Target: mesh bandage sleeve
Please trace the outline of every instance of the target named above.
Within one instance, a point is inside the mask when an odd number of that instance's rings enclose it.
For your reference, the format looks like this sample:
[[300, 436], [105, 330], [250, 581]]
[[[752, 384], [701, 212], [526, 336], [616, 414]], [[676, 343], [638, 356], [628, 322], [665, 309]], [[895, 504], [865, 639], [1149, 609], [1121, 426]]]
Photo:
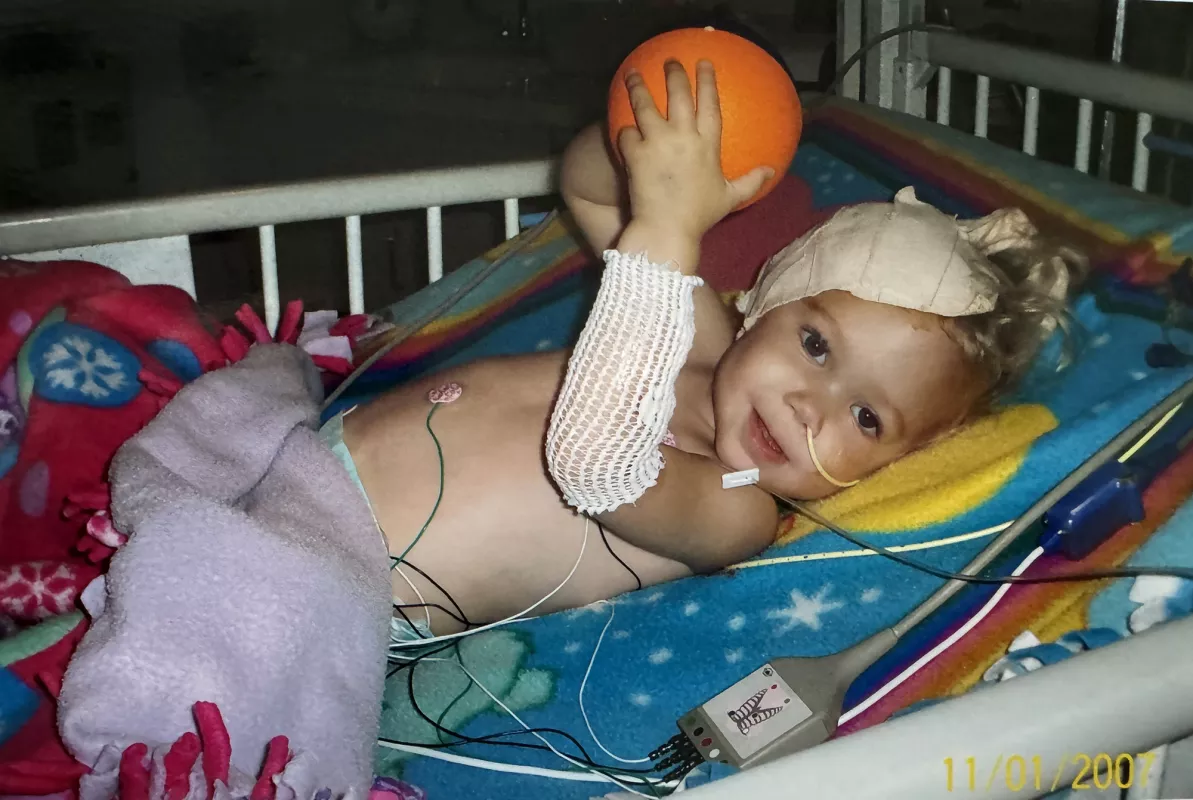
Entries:
[[546, 440], [546, 457], [549, 470], [568, 504], [585, 514], [601, 514], [635, 501], [656, 483], [664, 462], [660, 449], [676, 405], [675, 382], [692, 346], [695, 332], [694, 288], [704, 283], [699, 277], [684, 275], [667, 266], [649, 262], [643, 254], [627, 255], [611, 249], [604, 253], [605, 271], [594, 305], [569, 361], [566, 376], [554, 408]]

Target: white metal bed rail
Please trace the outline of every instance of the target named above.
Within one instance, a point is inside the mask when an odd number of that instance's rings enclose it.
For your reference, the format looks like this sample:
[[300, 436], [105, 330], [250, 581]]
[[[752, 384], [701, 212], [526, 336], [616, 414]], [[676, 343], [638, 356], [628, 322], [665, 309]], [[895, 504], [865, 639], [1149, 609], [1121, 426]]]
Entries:
[[[273, 330], [281, 312], [274, 227], [279, 224], [342, 217], [345, 223], [350, 314], [365, 311], [361, 230], [361, 215], [425, 208], [429, 281], [443, 277], [442, 207], [454, 205], [502, 201], [505, 237], [510, 238], [519, 232], [520, 200], [554, 193], [554, 163], [548, 159], [469, 167], [426, 170], [385, 175], [304, 182], [118, 203], [0, 217], [0, 255], [48, 255], [71, 249], [118, 243], [153, 248], [173, 239], [203, 232], [258, 228], [266, 323]], [[188, 255], [179, 275], [157, 274], [158, 280], [194, 290]], [[106, 263], [119, 269], [121, 265], [110, 261], [121, 258], [109, 251]]]
[[1043, 51], [975, 39], [942, 31], [923, 34], [927, 62], [938, 67], [937, 102], [937, 121], [948, 125], [951, 96], [951, 69], [972, 72], [978, 76], [974, 134], [984, 138], [987, 134], [989, 82], [992, 77], [1026, 87], [1022, 150], [1031, 155], [1036, 154], [1041, 89], [1075, 97], [1079, 100], [1074, 168], [1089, 173], [1094, 102], [1136, 113], [1136, 124], [1131, 184], [1138, 191], [1147, 191], [1149, 159], [1145, 138], [1151, 131], [1154, 116], [1193, 123], [1193, 83], [1137, 70], [1115, 64], [1078, 60]]
[[[1010, 800], [1059, 794], [1100, 799], [1123, 795], [1119, 787], [1130, 786], [1129, 798], [1177, 797], [1163, 791], [1162, 764], [1148, 752], [1152, 747], [1193, 733], [1193, 681], [1187, 667], [1193, 655], [1193, 618], [1184, 618], [1015, 679], [952, 698], [943, 703], [702, 786], [688, 793], [693, 800], [786, 800], [797, 797], [824, 800], [922, 800], [957, 797]], [[1106, 774], [1094, 784], [1090, 772], [1079, 773], [1102, 753], [1115, 760], [1123, 753], [1140, 768], [1130, 776]], [[950, 783], [945, 761], [950, 756], [956, 764], [974, 763], [977, 779], [967, 777], [959, 765], [954, 782]], [[1016, 759], [1036, 767], [1016, 772], [1013, 768]], [[1095, 790], [1115, 787], [1114, 795]], [[1147, 676], [1138, 672], [1146, 664]]]
[[[274, 226], [292, 222], [344, 218], [350, 313], [365, 310], [361, 232], [361, 215], [425, 208], [429, 281], [443, 277], [442, 208], [449, 205], [503, 201], [506, 237], [514, 236], [519, 228], [519, 199], [553, 194], [554, 162], [542, 160], [295, 183], [0, 217], [0, 254], [46, 257], [71, 256], [92, 257], [125, 272], [123, 261], [149, 263], [149, 279], [195, 291], [187, 236], [197, 233], [254, 228], [259, 230], [262, 282], [267, 325], [273, 326], [281, 313]], [[1074, 167], [1089, 171], [1094, 102], [1129, 109], [1138, 114], [1132, 184], [1139, 190], [1147, 189], [1148, 151], [1144, 142], [1154, 115], [1193, 123], [1193, 84], [1111, 64], [1089, 62], [1022, 47], [974, 39], [943, 31], [908, 33], [870, 53], [863, 68], [867, 101], [926, 117], [928, 69], [937, 68], [937, 122], [949, 124], [954, 69], [977, 74], [975, 135], [987, 137], [990, 79], [994, 78], [1026, 86], [1022, 150], [1036, 155], [1041, 91], [1053, 91], [1079, 97], [1078, 132]], [[919, 0], [900, 3], [897, 15], [886, 0], [866, 0], [882, 11], [864, 15], [870, 35], [910, 21]], [[841, 4], [842, 42], [848, 46], [861, 39], [861, 0], [844, 0]], [[857, 97], [860, 82], [854, 74], [844, 76], [843, 93]], [[103, 258], [77, 250], [112, 243], [127, 244], [101, 250]]]
[[[1193, 124], [1193, 82], [1131, 69], [1120, 64], [1091, 61], [1003, 43], [973, 38], [944, 30], [907, 32], [878, 46], [841, 81], [843, 95], [918, 116], [927, 116], [927, 87], [936, 69], [936, 122], [949, 125], [954, 70], [977, 75], [973, 134], [986, 139], [989, 129], [990, 82], [992, 78], [1025, 87], [1022, 151], [1036, 156], [1042, 92], [1053, 92], [1078, 98], [1078, 116], [1073, 167], [1082, 172], [1090, 172], [1094, 103], [1134, 113], [1136, 120], [1131, 186], [1140, 191], [1148, 190], [1149, 150], [1145, 143], [1155, 117]], [[881, 0], [840, 0], [838, 52], [842, 61], [867, 39], [899, 26], [923, 20], [923, 0], [907, 0], [897, 3]]]

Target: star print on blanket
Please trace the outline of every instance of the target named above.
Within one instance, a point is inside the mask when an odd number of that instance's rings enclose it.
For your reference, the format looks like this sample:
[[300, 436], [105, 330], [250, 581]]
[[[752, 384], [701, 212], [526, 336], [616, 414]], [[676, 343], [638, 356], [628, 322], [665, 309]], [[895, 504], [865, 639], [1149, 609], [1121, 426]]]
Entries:
[[[737, 569], [644, 589], [604, 602], [466, 638], [457, 647], [414, 665], [402, 665], [387, 684], [377, 770], [425, 788], [430, 796], [490, 798], [521, 796], [585, 799], [620, 793], [547, 752], [496, 745], [483, 737], [519, 741], [508, 709], [530, 728], [565, 731], [599, 763], [611, 767], [645, 755], [675, 733], [675, 720], [775, 656], [828, 656], [895, 622], [941, 585], [941, 580], [861, 552], [831, 534], [790, 525], [775, 549]], [[1186, 379], [1190, 371], [1148, 367], [1143, 353], [1163, 335], [1154, 320], [1123, 314], [1103, 305], [1101, 280], [1076, 300], [1073, 311], [1086, 343], [1069, 369], [1057, 374], [1050, 351], [1007, 409], [823, 504], [822, 513], [886, 546], [898, 548], [937, 568], [957, 570], [983, 549], [999, 529], [1116, 433]], [[974, 684], [1024, 626], [1052, 620], [1080, 592], [1098, 589], [1064, 583], [1014, 587], [979, 629], [850, 721], [846, 734], [880, 721], [922, 699], [957, 693]], [[853, 684], [849, 708], [881, 689], [983, 607], [995, 587], [972, 587]], [[1094, 570], [1120, 564], [1190, 495], [1193, 471], [1174, 463], [1146, 499], [1147, 520], [1119, 532], [1081, 566]], [[540, 330], [571, 331], [587, 309], [578, 283], [567, 303], [526, 303], [520, 319], [496, 317], [469, 342], [469, 355], [497, 353], [516, 324], [536, 333], [521, 339], [531, 350]], [[437, 359], [420, 351], [386, 373], [408, 381], [457, 361], [460, 350], [445, 347]], [[532, 774], [469, 768], [433, 756], [451, 742], [450, 754], [552, 771]], [[1146, 600], [1137, 616], [1171, 615], [1186, 605], [1188, 595], [1167, 587]], [[810, 168], [825, 169], [829, 153], [806, 142], [800, 149]], [[692, 773], [688, 788], [725, 774], [728, 768], [714, 763]], [[1063, 571], [1076, 566], [1046, 558], [1032, 569]], [[413, 301], [388, 316], [398, 326], [412, 311]], [[1140, 563], [1187, 563], [1153, 554]], [[557, 748], [582, 755], [560, 736]], [[386, 388], [380, 376], [368, 386], [373, 393]], [[576, 318], [559, 319], [558, 311], [570, 307]], [[449, 341], [454, 329], [436, 332]], [[765, 696], [757, 708], [774, 707]]]

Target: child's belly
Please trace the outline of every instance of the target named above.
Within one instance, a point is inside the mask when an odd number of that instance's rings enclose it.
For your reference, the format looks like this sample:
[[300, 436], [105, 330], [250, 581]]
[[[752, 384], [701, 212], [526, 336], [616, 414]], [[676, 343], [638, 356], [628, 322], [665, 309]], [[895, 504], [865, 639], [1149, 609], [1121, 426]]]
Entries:
[[[402, 389], [348, 416], [344, 435], [393, 556], [405, 553], [406, 564], [394, 572], [393, 591], [412, 620], [425, 619], [420, 602], [440, 605], [477, 625], [520, 613], [559, 586], [580, 559], [574, 573], [558, 592], [532, 611], [536, 615], [583, 605], [636, 588], [637, 580], [609, 553], [597, 524], [575, 514], [559, 496], [544, 467], [543, 444], [556, 389], [566, 364], [562, 354], [555, 353], [483, 362], [450, 371]], [[649, 554], [607, 534], [609, 545], [646, 585], [688, 574], [683, 565]], [[428, 392], [449, 381], [461, 385], [462, 393], [456, 401], [435, 407], [427, 400]], [[463, 627], [442, 610], [430, 609], [432, 629], [440, 635]], [[433, 407], [430, 426], [442, 449], [442, 482], [439, 456], [426, 420]]]

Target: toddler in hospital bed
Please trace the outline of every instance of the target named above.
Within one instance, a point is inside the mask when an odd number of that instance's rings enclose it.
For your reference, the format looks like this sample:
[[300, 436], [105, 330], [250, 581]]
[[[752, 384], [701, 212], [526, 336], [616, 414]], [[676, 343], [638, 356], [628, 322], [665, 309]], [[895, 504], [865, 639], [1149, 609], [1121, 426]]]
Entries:
[[[625, 172], [614, 165], [597, 126], [580, 133], [564, 157], [563, 195], [588, 244], [605, 259], [601, 291], [574, 351], [484, 360], [427, 377], [328, 422], [323, 433], [360, 484], [393, 556], [394, 638], [405, 642], [505, 619], [533, 607], [533, 615], [581, 606], [642, 586], [715, 570], [766, 549], [777, 531], [778, 511], [772, 493], [803, 499], [824, 498], [953, 430], [981, 412], [1021, 374], [1061, 318], [1077, 256], [1044, 248], [1023, 213], [1006, 209], [979, 220], [958, 221], [920, 202], [905, 188], [892, 202], [847, 208], [773, 257], [735, 315], [696, 275], [702, 235], [756, 192], [768, 176], [761, 169], [730, 183], [719, 169], [719, 104], [712, 66], [699, 65], [695, 100], [683, 68], [668, 66], [668, 116], [662, 116], [637, 75], [627, 79], [638, 124], [619, 137]], [[746, 485], [724, 489], [723, 476], [742, 472]]]

